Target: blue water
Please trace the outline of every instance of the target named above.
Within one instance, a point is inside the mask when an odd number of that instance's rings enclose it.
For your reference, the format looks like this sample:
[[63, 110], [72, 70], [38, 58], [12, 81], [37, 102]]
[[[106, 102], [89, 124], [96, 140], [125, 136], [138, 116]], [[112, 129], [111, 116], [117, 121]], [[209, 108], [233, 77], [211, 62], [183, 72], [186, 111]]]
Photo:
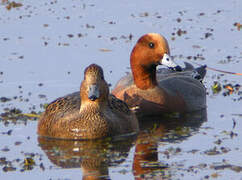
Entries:
[[[183, 61], [205, 64], [211, 67], [223, 70], [242, 73], [242, 44], [241, 31], [234, 26], [235, 22], [242, 23], [242, 2], [238, 0], [230, 1], [223, 0], [209, 1], [176, 0], [171, 2], [154, 0], [150, 1], [91, 1], [39, 1], [21, 0], [22, 7], [7, 10], [2, 0], [0, 6], [0, 73], [0, 97], [7, 97], [13, 99], [7, 103], [0, 102], [0, 113], [4, 112], [4, 108], [20, 108], [25, 114], [33, 110], [39, 112], [43, 111], [39, 104], [46, 103], [71, 92], [78, 91], [85, 67], [92, 63], [96, 63], [102, 66], [105, 72], [105, 78], [113, 87], [118, 80], [129, 71], [129, 56], [133, 46], [141, 35], [150, 32], [162, 33], [168, 40], [172, 55], [178, 64], [183, 65]], [[242, 174], [228, 168], [217, 170], [211, 167], [218, 164], [230, 164], [236, 166], [242, 166], [241, 155], [242, 137], [241, 108], [242, 104], [238, 92], [225, 97], [221, 93], [213, 95], [211, 88], [214, 81], [218, 81], [223, 85], [228, 83], [235, 84], [242, 84], [241, 76], [231, 75], [208, 70], [204, 83], [207, 88], [207, 120], [197, 117], [202, 121], [199, 125], [183, 124], [169, 125], [161, 123], [157, 128], [155, 132], [144, 129], [125, 151], [121, 162], [105, 166], [111, 179], [134, 179], [135, 174], [132, 168], [135, 160], [135, 149], [139, 141], [147, 142], [156, 147], [154, 157], [159, 158], [155, 162], [167, 164], [168, 168], [164, 171], [159, 165], [150, 172], [143, 171], [149, 177], [161, 175], [169, 179], [203, 179], [217, 175], [219, 179], [240, 179]], [[11, 123], [6, 126], [0, 116], [0, 158], [4, 157], [13, 162], [16, 171], [3, 172], [4, 165], [0, 164], [0, 179], [81, 179], [84, 172], [79, 161], [80, 167], [61, 168], [49, 159], [46, 153], [39, 145], [36, 133], [37, 120], [24, 121], [18, 120], [17, 124]], [[121, 151], [112, 151], [113, 143], [109, 142], [110, 146], [102, 148], [92, 147], [102, 154], [105, 148], [105, 160], [116, 159], [114, 155]], [[29, 157], [29, 153], [35, 153], [34, 159], [35, 163], [32, 170], [21, 172], [23, 165], [24, 158]], [[209, 155], [205, 152], [216, 147], [221, 154]], [[180, 126], [188, 130], [174, 139]], [[203, 59], [187, 60], [188, 56], [196, 57], [199, 53]], [[180, 36], [176, 34], [179, 29], [187, 32]], [[12, 129], [11, 136], [4, 133]], [[217, 140], [222, 140], [222, 144], [215, 144]], [[40, 166], [41, 162], [45, 166], [44, 171]], [[63, 149], [56, 144], [57, 149], [61, 151]], [[221, 148], [226, 148], [227, 152], [222, 152]], [[18, 141], [23, 142], [19, 145], [14, 144]], [[206, 167], [198, 166], [205, 163]], [[231, 132], [237, 134], [231, 137]], [[39, 95], [46, 95], [41, 99]], [[10, 151], [3, 151], [6, 147]], [[13, 161], [20, 158], [19, 162]], [[72, 156], [67, 154], [66, 158]], [[128, 39], [131, 33], [132, 38]]]

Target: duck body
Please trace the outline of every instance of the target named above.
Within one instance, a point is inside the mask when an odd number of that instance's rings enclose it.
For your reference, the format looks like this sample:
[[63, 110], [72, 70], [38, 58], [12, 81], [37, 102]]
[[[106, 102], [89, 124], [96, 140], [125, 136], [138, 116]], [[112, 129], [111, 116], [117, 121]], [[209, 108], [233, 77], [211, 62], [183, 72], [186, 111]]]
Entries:
[[42, 136], [65, 139], [95, 139], [110, 136], [115, 136], [138, 132], [138, 123], [136, 117], [129, 109], [126, 103], [125, 103], [109, 93], [108, 85], [102, 77], [103, 73], [101, 67], [94, 65], [90, 65], [85, 72], [85, 78], [81, 85], [80, 92], [76, 92], [57, 99], [48, 105], [45, 112], [42, 115], [38, 124], [38, 134]]
[[190, 70], [185, 69], [181, 72], [177, 72], [167, 69], [158, 69], [156, 76], [158, 85], [154, 88], [143, 90], [137, 87], [134, 82], [133, 77], [131, 73], [125, 76], [116, 84], [115, 88], [112, 92], [116, 97], [123, 100], [132, 108], [138, 107], [135, 111], [139, 114], [148, 115], [159, 115], [164, 113], [177, 112], [190, 112], [200, 110], [206, 108], [206, 90], [204, 85], [197, 79], [193, 77], [197, 75], [196, 69]]
[[[112, 93], [118, 98], [125, 101], [129, 106], [137, 112], [137, 115], [159, 115], [164, 113], [177, 112], [190, 112], [200, 110], [206, 107], [206, 91], [204, 85], [200, 82], [206, 74], [206, 66], [203, 66], [196, 69], [188, 63], [185, 63], [186, 67], [183, 69], [179, 67], [179, 72], [168, 69], [160, 69], [156, 70], [157, 65], [164, 64], [173, 68], [175, 67], [169, 56], [170, 51], [166, 40], [162, 35], [151, 33], [141, 37], [136, 44], [131, 54], [130, 62], [132, 73], [122, 78], [116, 85]], [[151, 44], [153, 44], [151, 48]]]

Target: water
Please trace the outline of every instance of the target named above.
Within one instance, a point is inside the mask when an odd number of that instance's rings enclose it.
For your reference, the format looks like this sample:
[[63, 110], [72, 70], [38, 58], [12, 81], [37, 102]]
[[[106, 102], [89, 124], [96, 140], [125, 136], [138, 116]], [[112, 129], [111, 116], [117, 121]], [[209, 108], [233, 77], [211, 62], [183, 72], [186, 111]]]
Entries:
[[[7, 4], [1, 2], [0, 9], [0, 73], [0, 97], [8, 97], [10, 101], [0, 103], [0, 113], [6, 112], [5, 108], [18, 108], [24, 113], [44, 111], [42, 105], [64, 95], [78, 90], [83, 76], [83, 71], [90, 63], [96, 63], [102, 66], [105, 72], [105, 78], [111, 85], [111, 90], [122, 75], [129, 71], [129, 55], [138, 38], [142, 35], [149, 32], [159, 32], [168, 39], [172, 55], [177, 63], [183, 66], [183, 61], [193, 62], [207, 65], [214, 68], [241, 73], [242, 61], [241, 40], [241, 31], [233, 23], [242, 23], [242, 17], [241, 13], [242, 4], [239, 0], [229, 1], [207, 1], [195, 2], [190, 0], [166, 2], [156, 0], [148, 1], [122, 1], [118, 2], [108, 1], [34, 1], [25, 0], [19, 1], [23, 6], [6, 10]], [[204, 83], [207, 88], [207, 112], [200, 113], [191, 115], [182, 119], [175, 119], [168, 118], [161, 121], [150, 117], [154, 122], [146, 124], [141, 123], [142, 129], [140, 134], [129, 142], [118, 141], [120, 146], [113, 140], [91, 143], [83, 142], [68, 144], [68, 148], [63, 147], [63, 143], [46, 142], [42, 143], [38, 140], [36, 133], [37, 120], [33, 118], [6, 116], [0, 115], [0, 179], [75, 179], [81, 179], [86, 171], [83, 167], [83, 159], [90, 161], [98, 158], [97, 166], [94, 172], [100, 173], [112, 179], [136, 179], [140, 177], [172, 179], [242, 179], [241, 142], [241, 87], [226, 96], [222, 95], [228, 91], [223, 85], [229, 84], [233, 86], [237, 84], [241, 85], [241, 76], [231, 75], [208, 70]], [[215, 81], [221, 84], [222, 91], [213, 94], [212, 87]], [[35, 164], [27, 166], [23, 163], [26, 158], [34, 160]], [[6, 167], [13, 167], [12, 171], [6, 171]], [[45, 144], [49, 151], [40, 144]], [[61, 164], [54, 161], [54, 156]]]

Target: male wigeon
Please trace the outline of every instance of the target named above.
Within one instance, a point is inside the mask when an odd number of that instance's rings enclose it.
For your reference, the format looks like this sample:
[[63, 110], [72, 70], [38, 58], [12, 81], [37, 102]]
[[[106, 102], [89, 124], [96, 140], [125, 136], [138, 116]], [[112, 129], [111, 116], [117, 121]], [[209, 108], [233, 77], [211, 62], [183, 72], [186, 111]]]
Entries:
[[45, 111], [41, 116], [38, 125], [38, 134], [41, 136], [66, 139], [93, 139], [111, 136], [121, 135], [131, 133], [136, 133], [138, 130], [138, 123], [136, 117], [133, 112], [130, 111], [126, 103], [109, 94], [109, 87], [105, 80], [102, 68], [96, 64], [92, 64], [86, 68], [84, 74], [84, 79], [81, 84], [80, 92], [76, 92], [57, 99], [48, 105]]
[[[203, 78], [206, 72], [205, 65], [197, 69], [192, 69], [190, 64], [186, 64], [187, 68], [181, 72], [177, 72], [182, 70], [179, 66], [174, 63], [170, 57], [170, 52], [167, 40], [159, 34], [154, 33], [150, 33], [144, 35], [138, 40], [131, 53], [130, 62], [132, 73], [122, 78], [116, 85], [112, 93], [118, 98], [125, 101], [129, 106], [131, 108], [136, 108], [137, 115], [158, 115], [171, 112], [188, 112], [200, 110], [206, 107], [206, 91], [204, 85], [196, 78], [196, 74], [201, 78]], [[167, 68], [167, 71], [161, 70], [156, 71], [156, 67], [163, 64], [178, 71], [171, 72]]]

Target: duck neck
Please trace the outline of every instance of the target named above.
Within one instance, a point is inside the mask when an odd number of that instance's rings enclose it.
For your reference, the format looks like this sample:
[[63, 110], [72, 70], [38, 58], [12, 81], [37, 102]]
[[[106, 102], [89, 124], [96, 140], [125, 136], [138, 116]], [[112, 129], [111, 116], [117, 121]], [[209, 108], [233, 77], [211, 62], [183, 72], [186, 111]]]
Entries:
[[150, 89], [151, 89], [157, 86], [156, 73], [156, 65], [151, 65], [148, 67], [146, 67], [138, 63], [135, 63], [134, 58], [135, 57], [131, 56], [131, 63], [130, 61], [133, 76], [135, 85], [139, 88], [143, 90]]
[[102, 103], [98, 102], [100, 103], [90, 102], [92, 103], [86, 102], [82, 102], [81, 101], [80, 112], [85, 111], [87, 111], [91, 114], [96, 114], [96, 113], [101, 111], [101, 109], [104, 109], [106, 107], [106, 103], [104, 102]]

